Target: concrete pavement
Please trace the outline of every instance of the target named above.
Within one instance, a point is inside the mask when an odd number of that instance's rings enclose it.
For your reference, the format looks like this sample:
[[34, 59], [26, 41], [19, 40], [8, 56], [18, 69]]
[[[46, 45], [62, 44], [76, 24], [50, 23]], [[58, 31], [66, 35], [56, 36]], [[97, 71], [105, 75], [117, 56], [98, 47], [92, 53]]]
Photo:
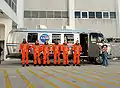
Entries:
[[120, 88], [120, 62], [113, 62], [111, 61], [109, 66], [108, 67], [104, 67], [100, 65], [97, 65], [85, 64], [80, 67], [78, 66], [66, 66], [68, 67], [60, 66], [44, 66], [46, 67], [40, 66], [33, 67], [35, 66], [31, 65], [28, 67], [21, 67], [20, 62], [21, 61], [15, 60], [10, 60], [2, 63], [2, 65], [0, 65], [0, 88]]

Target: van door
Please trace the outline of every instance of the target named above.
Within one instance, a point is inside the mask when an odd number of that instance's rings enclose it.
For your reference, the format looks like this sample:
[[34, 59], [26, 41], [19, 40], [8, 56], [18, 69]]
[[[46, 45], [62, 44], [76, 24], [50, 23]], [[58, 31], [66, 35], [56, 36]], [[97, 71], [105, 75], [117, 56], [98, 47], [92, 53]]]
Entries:
[[97, 44], [98, 38], [98, 33], [90, 33], [89, 36], [89, 42], [88, 55], [90, 57], [98, 57], [100, 52], [99, 47]]
[[82, 56], [88, 56], [88, 34], [84, 33], [82, 33], [78, 36], [80, 36], [80, 44], [82, 47], [82, 53], [83, 51]]

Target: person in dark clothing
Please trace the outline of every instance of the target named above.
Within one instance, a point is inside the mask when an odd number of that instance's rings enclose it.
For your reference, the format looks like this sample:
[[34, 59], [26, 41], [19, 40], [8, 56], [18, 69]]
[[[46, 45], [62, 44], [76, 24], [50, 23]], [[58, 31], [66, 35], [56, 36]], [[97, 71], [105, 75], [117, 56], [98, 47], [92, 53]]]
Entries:
[[0, 55], [1, 57], [1, 53], [3, 50], [0, 45]]
[[108, 54], [107, 49], [107, 45], [103, 45], [102, 48], [102, 56], [103, 62], [103, 66], [108, 66]]
[[0, 45], [0, 65], [1, 63], [1, 53], [3, 50]]

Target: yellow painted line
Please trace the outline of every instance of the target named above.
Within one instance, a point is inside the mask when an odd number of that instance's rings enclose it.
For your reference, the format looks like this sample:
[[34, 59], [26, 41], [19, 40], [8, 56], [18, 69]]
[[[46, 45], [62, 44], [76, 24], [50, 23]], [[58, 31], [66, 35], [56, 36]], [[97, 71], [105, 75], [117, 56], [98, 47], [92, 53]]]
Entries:
[[[101, 86], [98, 84], [93, 83], [86, 80], [85, 79], [76, 77], [66, 73], [64, 73], [51, 69], [52, 71], [63, 75], [66, 76], [70, 77], [76, 80], [84, 82], [93, 86], [96, 86], [98, 88], [106, 88], [103, 86]], [[63, 68], [63, 70], [64, 70], [64, 69]]]
[[30, 83], [30, 81], [25, 78], [18, 69], [17, 71], [16, 69], [16, 71], [20, 76], [24, 82], [28, 85], [29, 88], [35, 88], [35, 86], [34, 85]]
[[8, 75], [6, 70], [2, 70], [4, 71], [4, 75], [6, 84], [6, 88], [12, 88]]
[[39, 78], [43, 80], [47, 83], [51, 85], [55, 88], [59, 88], [59, 87], [50, 81], [45, 78], [44, 78], [36, 73], [31, 70], [33, 69], [28, 69], [29, 72]]
[[[109, 72], [105, 73], [107, 72], [102, 72], [97, 69], [92, 69], [94, 68], [90, 69], [85, 69], [83, 70], [88, 71], [95, 74], [98, 73], [100, 73], [100, 76], [107, 78], [111, 77], [112, 76], [117, 75], [117, 73]], [[78, 68], [77, 70], [79, 70]], [[97, 72], [96, 73], [96, 71], [97, 71]], [[109, 73], [111, 74], [108, 74]]]
[[[89, 73], [90, 75], [90, 73], [95, 75], [98, 74], [96, 75], [104, 78], [110, 78], [112, 76], [119, 75], [115, 73], [108, 74], [103, 72], [98, 71], [98, 69], [95, 70], [91, 69], [85, 69], [86, 73]], [[76, 69], [74, 68], [72, 69], [78, 70], [80, 69]], [[117, 80], [113, 78], [112, 80]], [[99, 72], [94, 72], [97, 71]], [[99, 73], [100, 73], [100, 74], [99, 75]]]
[[57, 79], [58, 80], [62, 81], [62, 82], [67, 84], [73, 87], [74, 88], [82, 88], [77, 85], [68, 81], [58, 77], [51, 74], [42, 70], [39, 70], [42, 72], [48, 75], [49, 76], [50, 76]]
[[[102, 82], [107, 82], [105, 83], [117, 86], [120, 86], [120, 84], [116, 83], [117, 82], [112, 82], [105, 80], [104, 80], [94, 77], [89, 76], [91, 77], [89, 78], [93, 78]], [[93, 75], [93, 74], [89, 72], [84, 72], [92, 75]], [[76, 74], [76, 72], [68, 71], [70, 72]], [[83, 75], [85, 76], [89, 77], [88, 76], [88, 75]], [[64, 69], [60, 69], [62, 70], [66, 71]], [[95, 76], [97, 75], [98, 76], [100, 75], [95, 74]], [[84, 74], [80, 74], [82, 75]], [[113, 80], [112, 78], [111, 80]], [[69, 70], [66, 70], [67, 71]], [[79, 75], [79, 74], [78, 73], [78, 75]], [[103, 76], [103, 78], [104, 78], [104, 77]]]

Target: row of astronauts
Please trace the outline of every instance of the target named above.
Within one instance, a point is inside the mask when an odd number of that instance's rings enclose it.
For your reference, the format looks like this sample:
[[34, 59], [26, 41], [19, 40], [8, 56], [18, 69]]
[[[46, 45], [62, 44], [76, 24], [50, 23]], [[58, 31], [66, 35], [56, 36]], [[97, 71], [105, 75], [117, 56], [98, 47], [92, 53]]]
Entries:
[[[40, 45], [38, 40], [36, 40], [35, 44], [34, 44], [31, 46], [29, 44], [26, 40], [27, 39], [23, 39], [23, 41], [20, 45], [19, 51], [22, 55], [22, 66], [24, 67], [26, 63], [26, 66], [29, 66], [29, 57], [28, 59], [29, 49], [32, 48], [34, 51], [34, 66], [36, 66], [37, 65], [37, 61], [39, 66], [41, 66], [41, 64], [46, 65], [50, 65], [50, 61], [49, 57], [50, 53], [50, 45], [47, 40], [42, 46]], [[61, 45], [59, 44], [57, 40], [56, 39], [55, 44], [52, 45], [52, 49], [54, 56], [54, 65], [57, 66], [55, 65], [60, 65], [61, 63], [60, 56], [61, 52], [63, 56], [63, 62], [62, 62], [64, 66], [68, 66], [69, 65], [69, 61], [68, 57], [69, 47], [67, 43], [67, 41], [63, 41], [65, 42]], [[73, 59], [73, 65], [77, 65], [80, 66], [80, 53], [82, 52], [82, 48], [78, 41], [78, 39], [75, 44], [74, 44], [72, 49], [74, 54]], [[43, 53], [43, 62], [41, 62], [41, 59], [40, 54], [42, 51]]]

